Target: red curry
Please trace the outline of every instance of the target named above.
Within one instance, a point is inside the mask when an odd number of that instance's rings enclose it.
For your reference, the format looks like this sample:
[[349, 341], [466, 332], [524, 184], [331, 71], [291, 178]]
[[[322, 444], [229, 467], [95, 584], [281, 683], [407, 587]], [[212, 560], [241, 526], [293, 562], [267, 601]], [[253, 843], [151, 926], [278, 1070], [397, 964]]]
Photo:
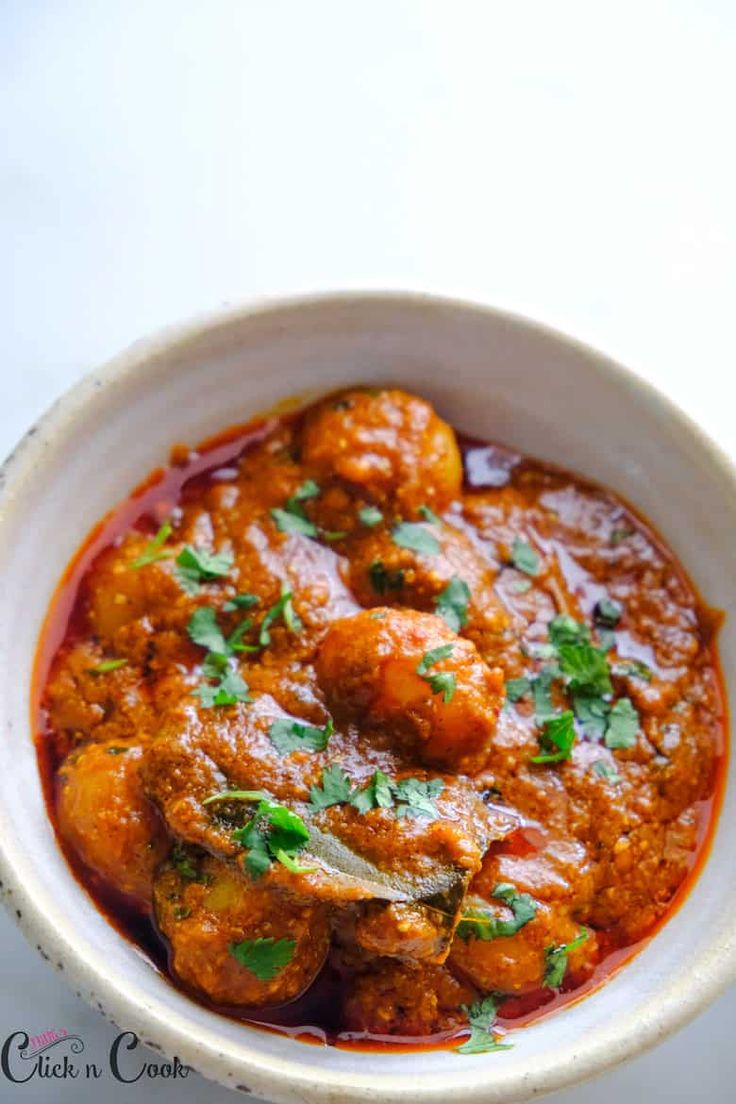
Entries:
[[79, 877], [106, 913], [190, 994], [223, 1012], [311, 1038], [453, 1045], [470, 1054], [497, 1049], [505, 1030], [584, 993], [617, 967], [665, 917], [702, 856], [714, 813], [725, 750], [724, 711], [710, 614], [703, 609], [679, 564], [643, 521], [609, 491], [496, 446], [463, 440], [419, 397], [384, 389], [340, 392], [297, 415], [271, 419], [195, 452], [175, 448], [171, 463], [96, 530], [67, 573], [48, 619], [39, 655], [40, 757], [57, 834]]

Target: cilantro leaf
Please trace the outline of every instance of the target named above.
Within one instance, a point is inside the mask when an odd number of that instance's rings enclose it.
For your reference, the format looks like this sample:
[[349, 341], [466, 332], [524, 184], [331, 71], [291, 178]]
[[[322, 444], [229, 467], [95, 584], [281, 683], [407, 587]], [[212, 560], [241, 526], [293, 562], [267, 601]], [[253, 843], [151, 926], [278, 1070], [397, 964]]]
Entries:
[[499, 1043], [496, 1037], [491, 1033], [491, 1029], [496, 1020], [497, 1012], [497, 999], [492, 994], [464, 1009], [468, 1012], [470, 1030], [470, 1038], [456, 1050], [462, 1054], [478, 1054], [511, 1049], [511, 1044], [505, 1044]]
[[240, 609], [248, 609], [258, 604], [258, 596], [250, 593], [240, 593], [233, 596], [232, 598], [225, 602], [222, 608], [224, 612], [231, 612]]
[[560, 667], [569, 680], [569, 687], [572, 692], [579, 691], [601, 695], [612, 694], [612, 686], [607, 662], [600, 650], [589, 644], [561, 644], [558, 648]]
[[636, 678], [647, 683], [652, 681], [653, 675], [652, 670], [644, 663], [638, 660], [626, 660], [615, 664], [611, 668], [611, 673], [616, 676], [621, 677], [629, 677]]
[[368, 571], [369, 577], [374, 590], [379, 594], [383, 595], [389, 590], [397, 590], [402, 588], [404, 584], [404, 572], [400, 569], [389, 571], [381, 561], [374, 561], [371, 565]]
[[182, 550], [176, 558], [177, 576], [182, 587], [186, 593], [192, 595], [197, 593], [201, 582], [210, 581], [228, 574], [234, 563], [232, 552], [212, 553], [206, 550], [187, 545]]
[[594, 762], [593, 767], [594, 772], [600, 777], [614, 785], [621, 782], [621, 777], [613, 766], [603, 759], [599, 759]]
[[422, 523], [400, 522], [391, 531], [391, 537], [396, 545], [424, 555], [436, 555], [440, 553], [441, 547], [436, 537], [428, 531]]
[[287, 508], [297, 502], [305, 501], [319, 496], [320, 492], [319, 485], [312, 479], [307, 479], [299, 487], [291, 498], [287, 501]]
[[455, 574], [437, 597], [435, 601], [435, 613], [443, 618], [452, 631], [459, 632], [468, 623], [468, 608], [471, 598], [471, 592], [467, 583]]
[[439, 646], [424, 653], [421, 660], [416, 669], [417, 673], [423, 676], [428, 672], [429, 668], [438, 662], [450, 656], [454, 649], [454, 643], [450, 642]]
[[349, 777], [343, 769], [337, 764], [332, 764], [322, 769], [322, 787], [314, 785], [310, 787], [310, 805], [315, 810], [321, 810], [337, 804], [347, 803], [351, 799], [352, 789]]
[[211, 708], [217, 706], [226, 706], [248, 702], [252, 700], [248, 692], [248, 685], [236, 671], [228, 667], [221, 676], [220, 681], [217, 685], [203, 684], [193, 690], [191, 695], [199, 697], [203, 708]]
[[309, 839], [309, 831], [302, 818], [285, 807], [274, 803], [259, 791], [228, 791], [208, 798], [206, 803], [213, 800], [259, 800], [251, 820], [242, 827], [233, 830], [232, 839], [248, 849], [244, 862], [245, 868], [256, 881], [276, 859], [295, 873], [304, 873], [306, 868], [297, 871], [293, 856], [305, 847]]
[[448, 704], [453, 697], [456, 687], [456, 675], [451, 672], [438, 672], [433, 674], [429, 673], [429, 668], [450, 655], [454, 648], [454, 644], [450, 643], [438, 647], [425, 653], [416, 669], [417, 673], [428, 683], [433, 694], [442, 694], [444, 703]]
[[636, 743], [637, 734], [639, 730], [639, 717], [638, 713], [628, 698], [621, 698], [615, 703], [610, 712], [604, 742], [608, 748], [632, 748]]
[[508, 680], [506, 684], [506, 695], [509, 702], [514, 703], [520, 700], [530, 692], [532, 683], [529, 677], [523, 676], [519, 678]]
[[301, 513], [296, 513], [280, 508], [272, 508], [270, 512], [277, 526], [280, 531], [289, 534], [298, 534], [310, 537], [315, 537], [319, 534], [316, 525], [309, 521], [307, 517]]
[[317, 727], [285, 718], [280, 718], [271, 724], [268, 734], [271, 742], [280, 754], [284, 755], [297, 750], [320, 751], [325, 749], [334, 730], [334, 725], [331, 717], [323, 728]]
[[418, 512], [423, 519], [429, 523], [435, 525], [441, 525], [443, 520], [427, 505], [423, 504], [418, 507]]
[[271, 937], [231, 943], [229, 949], [232, 956], [260, 981], [269, 981], [276, 977], [292, 960], [296, 944], [295, 940], [284, 938], [277, 940]]
[[512, 936], [533, 919], [539, 907], [538, 902], [527, 893], [519, 893], [514, 886], [508, 883], [498, 883], [491, 894], [492, 898], [500, 900], [510, 908], [513, 915], [512, 919], [499, 918], [487, 910], [475, 908], [468, 909], [463, 914], [457, 928], [457, 935], [466, 942], [473, 937], [483, 941], [488, 941], [498, 938]]
[[434, 801], [444, 788], [444, 782], [440, 779], [434, 779], [426, 781], [410, 777], [393, 784], [393, 791], [396, 803], [396, 814], [398, 818], [409, 817], [414, 818], [425, 817], [436, 820], [438, 814]]
[[287, 501], [284, 508], [273, 508], [270, 512], [279, 530], [286, 533], [299, 534], [311, 537], [319, 536], [319, 530], [306, 516], [302, 503], [319, 495], [320, 491], [319, 487], [314, 480], [307, 479]]
[[531, 758], [531, 762], [539, 764], [563, 761], [570, 758], [575, 739], [574, 718], [573, 712], [568, 710], [552, 718], [546, 722], [540, 738], [540, 743], [543, 750], [537, 755]]
[[259, 643], [262, 648], [270, 645], [271, 639], [269, 628], [281, 615], [287, 628], [294, 633], [300, 632], [303, 624], [293, 609], [292, 598], [292, 592], [286, 589], [282, 582], [281, 597], [266, 613], [261, 624], [259, 636]]
[[593, 613], [594, 624], [610, 629], [616, 628], [622, 616], [622, 607], [617, 603], [607, 598], [603, 598], [596, 603]]
[[562, 676], [560, 670], [555, 664], [547, 664], [540, 669], [538, 674], [532, 681], [531, 687], [534, 706], [536, 724], [541, 727], [558, 716], [552, 700], [551, 690], [553, 682]]
[[389, 808], [393, 806], [393, 792], [391, 780], [381, 770], [376, 770], [366, 786], [362, 789], [354, 791], [348, 800], [362, 815], [374, 808]]
[[160, 527], [153, 538], [149, 541], [140, 555], [131, 562], [130, 569], [136, 570], [165, 558], [169, 558], [173, 554], [171, 550], [162, 549], [162, 547], [173, 531], [170, 522], [165, 521]]
[[95, 675], [101, 675], [119, 669], [127, 664], [127, 659], [123, 658], [105, 660], [94, 666], [86, 669], [88, 674]]
[[222, 632], [217, 623], [216, 611], [212, 607], [202, 606], [194, 611], [187, 625], [187, 631], [190, 638], [193, 642], [205, 648], [209, 651], [225, 655], [229, 652], [228, 645]]
[[275, 853], [275, 858], [292, 873], [297, 874], [304, 874], [313, 872], [319, 868], [315, 866], [307, 866], [301, 865], [296, 861], [291, 853], [278, 848]]
[[605, 732], [611, 710], [610, 704], [598, 695], [580, 691], [572, 694], [573, 708], [577, 719], [581, 725], [586, 736], [599, 740]]
[[368, 528], [372, 528], [380, 524], [383, 519], [383, 514], [376, 506], [364, 506], [358, 512], [358, 517], [361, 523]]
[[518, 570], [532, 577], [538, 574], [540, 566], [540, 558], [534, 549], [525, 541], [521, 538], [517, 536], [514, 540], [512, 548], [512, 563]]
[[567, 969], [569, 953], [584, 943], [588, 939], [589, 933], [585, 927], [576, 938], [567, 944], [556, 946], [552, 945], [545, 948], [544, 953], [545, 972], [543, 982], [545, 986], [552, 988], [558, 988], [563, 982]]
[[547, 627], [549, 639], [555, 648], [567, 644], [585, 644], [590, 642], [590, 631], [586, 625], [576, 621], [567, 614], [561, 614], [554, 617], [549, 623]]

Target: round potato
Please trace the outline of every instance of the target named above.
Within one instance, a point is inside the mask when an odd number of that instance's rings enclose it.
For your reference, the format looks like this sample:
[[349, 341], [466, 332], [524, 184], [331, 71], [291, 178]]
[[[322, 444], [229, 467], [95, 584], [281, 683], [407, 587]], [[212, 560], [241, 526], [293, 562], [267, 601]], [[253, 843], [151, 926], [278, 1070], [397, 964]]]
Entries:
[[167, 850], [167, 834], [160, 818], [144, 793], [140, 776], [143, 749], [135, 745], [106, 742], [85, 745], [68, 756], [59, 772], [57, 805], [59, 830], [86, 866], [107, 884], [132, 899], [141, 907], [150, 908], [154, 870]]
[[207, 856], [197, 859], [181, 853], [158, 874], [155, 887], [156, 916], [161, 930], [170, 943], [172, 967], [180, 980], [220, 1006], [257, 1006], [280, 1004], [295, 999], [310, 985], [320, 971], [328, 949], [330, 935], [327, 910], [323, 906], [298, 904], [279, 892], [253, 883], [232, 864]]
[[332, 713], [339, 718], [354, 719], [367, 727], [385, 727], [412, 744], [423, 762], [465, 773], [481, 770], [488, 752], [503, 699], [503, 677], [500, 671], [489, 669], [471, 642], [455, 635], [440, 617], [411, 611], [381, 607], [333, 622], [321, 646], [315, 669]]

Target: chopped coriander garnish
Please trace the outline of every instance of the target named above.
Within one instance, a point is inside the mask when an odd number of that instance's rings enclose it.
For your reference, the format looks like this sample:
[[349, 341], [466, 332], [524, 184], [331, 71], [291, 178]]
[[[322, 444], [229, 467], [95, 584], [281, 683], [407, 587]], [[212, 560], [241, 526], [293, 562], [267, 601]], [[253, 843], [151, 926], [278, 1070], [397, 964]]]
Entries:
[[424, 817], [435, 819], [438, 814], [434, 802], [444, 788], [444, 783], [441, 779], [437, 778], [426, 781], [413, 778], [407, 778], [392, 784], [393, 793], [396, 804], [396, 815], [400, 818], [406, 817], [417, 818]]
[[284, 755], [297, 750], [310, 751], [320, 751], [325, 749], [334, 730], [334, 725], [331, 717], [323, 728], [317, 727], [287, 718], [280, 718], [271, 724], [268, 734], [271, 742], [280, 754]]
[[305, 501], [319, 496], [320, 492], [319, 486], [313, 479], [306, 479], [299, 487], [291, 498], [287, 501], [287, 508], [291, 508], [293, 503]]
[[296, 944], [295, 940], [284, 938], [278, 940], [268, 937], [231, 943], [229, 949], [232, 956], [260, 981], [269, 981], [276, 977], [292, 960]]
[[233, 840], [248, 849], [243, 865], [255, 881], [269, 868], [273, 861], [277, 860], [294, 872], [295, 855], [306, 846], [309, 839], [309, 831], [302, 818], [285, 807], [274, 803], [258, 791], [228, 791], [209, 799], [230, 800], [258, 800], [253, 817], [243, 827], [235, 829], [232, 834]]
[[529, 677], [524, 676], [506, 681], [506, 696], [509, 702], [514, 703], [526, 696], [530, 692], [532, 683]]
[[319, 529], [302, 513], [296, 513], [280, 508], [271, 508], [271, 514], [278, 528], [282, 532], [292, 534], [299, 534], [310, 537], [316, 537]]
[[165, 521], [145, 547], [141, 555], [132, 561], [130, 565], [131, 569], [135, 570], [171, 556], [173, 553], [169, 550], [162, 549], [162, 547], [173, 531], [169, 521]]
[[380, 770], [376, 770], [366, 786], [362, 789], [353, 791], [348, 801], [363, 815], [374, 808], [389, 808], [393, 806], [393, 800], [392, 783], [388, 776]]
[[383, 519], [383, 514], [376, 506], [365, 506], [358, 511], [358, 517], [361, 523], [368, 528], [372, 528], [380, 524]]
[[197, 594], [200, 584], [227, 575], [234, 564], [234, 558], [231, 552], [214, 553], [188, 545], [182, 549], [176, 559], [177, 576], [184, 591], [191, 595]]
[[532, 586], [531, 579], [517, 579], [512, 584], [511, 589], [514, 593], [521, 594], [527, 593]]
[[558, 715], [552, 700], [552, 686], [555, 680], [559, 679], [561, 675], [559, 667], [553, 664], [545, 664], [540, 670], [537, 676], [533, 678], [531, 688], [534, 705], [535, 719], [536, 724], [541, 727]]
[[417, 673], [428, 683], [433, 694], [442, 694], [444, 703], [448, 704], [454, 695], [456, 687], [456, 675], [451, 672], [438, 672], [433, 674], [429, 674], [429, 668], [449, 656], [454, 648], [454, 644], [450, 643], [438, 647], [425, 653], [416, 669]]
[[418, 508], [419, 515], [426, 521], [434, 525], [441, 525], [442, 521], [434, 511], [426, 505], [420, 505]]
[[467, 909], [463, 914], [457, 928], [457, 935], [465, 941], [473, 938], [485, 941], [512, 936], [535, 917], [539, 907], [538, 902], [526, 893], [519, 893], [514, 886], [508, 883], [498, 883], [491, 894], [492, 898], [500, 900], [512, 911], [513, 919], [503, 919], [494, 915], [488, 910], [476, 908]]
[[187, 626], [187, 631], [190, 638], [194, 643], [212, 652], [224, 655], [228, 655], [228, 646], [222, 631], [217, 623], [216, 609], [204, 606], [195, 610], [190, 619]]
[[606, 781], [612, 784], [617, 784], [621, 781], [621, 777], [613, 766], [603, 759], [599, 759], [594, 762], [593, 769], [595, 773]]
[[258, 596], [250, 593], [241, 593], [235, 595], [224, 603], [223, 608], [223, 612], [230, 612], [241, 609], [248, 609], [258, 604]]
[[587, 929], [582, 929], [581, 933], [573, 940], [566, 944], [558, 946], [549, 946], [545, 948], [544, 953], [545, 970], [544, 977], [544, 985], [551, 988], [558, 988], [563, 982], [567, 969], [569, 953], [581, 945], [588, 939], [589, 933]]
[[337, 764], [332, 764], [322, 770], [322, 786], [312, 786], [310, 790], [310, 804], [315, 811], [341, 804], [351, 804], [361, 813], [366, 813], [375, 807], [394, 808], [398, 818], [410, 817], [414, 818], [425, 817], [433, 819], [438, 816], [434, 801], [444, 788], [442, 779], [421, 780], [416, 778], [406, 778], [397, 782], [389, 779], [382, 771], [376, 771], [364, 789], [353, 789], [348, 774]]
[[322, 786], [312, 785], [310, 789], [310, 805], [315, 810], [321, 810], [335, 805], [349, 802], [352, 794], [352, 789], [349, 777], [338, 764], [332, 764], [322, 769]]
[[573, 645], [586, 644], [590, 642], [590, 631], [586, 625], [576, 621], [566, 613], [555, 616], [549, 623], [547, 629], [550, 641], [555, 648], [565, 645]]
[[180, 905], [175, 907], [173, 911], [174, 919], [178, 921], [188, 918], [191, 914], [191, 907]]
[[512, 563], [518, 570], [530, 576], [537, 576], [540, 566], [540, 558], [534, 549], [525, 541], [521, 538], [517, 536], [514, 540], [512, 548]]
[[620, 748], [625, 749], [635, 745], [639, 726], [639, 716], [636, 710], [628, 698], [620, 698], [610, 710], [604, 742], [606, 746], [613, 749]]
[[126, 746], [111, 746], [106, 749], [106, 753], [110, 755], [118, 755], [127, 753], [131, 749]]
[[580, 691], [603, 696], [613, 692], [606, 657], [596, 648], [588, 644], [561, 644], [558, 649], [559, 661], [562, 672], [567, 676], [569, 688], [572, 692]]
[[374, 561], [371, 565], [368, 572], [373, 588], [378, 594], [383, 595], [389, 590], [397, 590], [402, 588], [404, 584], [404, 574], [403, 570], [399, 569], [392, 571], [387, 570], [382, 561]]
[[193, 690], [191, 695], [199, 697], [202, 707], [208, 708], [233, 705], [239, 703], [245, 703], [252, 700], [248, 692], [248, 685], [236, 671], [228, 668], [222, 675], [217, 685], [203, 684]]
[[455, 574], [435, 600], [435, 613], [443, 618], [450, 629], [458, 633], [468, 622], [468, 608], [471, 598], [471, 592], [467, 583]]
[[392, 528], [391, 535], [393, 540], [396, 545], [424, 555], [436, 555], [440, 553], [441, 547], [436, 537], [425, 528], [424, 524], [409, 522], [400, 522]]
[[653, 677], [653, 672], [646, 664], [641, 661], [635, 660], [624, 660], [611, 666], [611, 673], [616, 676], [621, 677], [631, 677], [639, 679], [645, 682], [651, 682]]
[[540, 744], [543, 750], [537, 755], [531, 758], [531, 762], [539, 764], [563, 761], [570, 758], [575, 739], [574, 718], [573, 712], [568, 710], [546, 721], [540, 737]]
[[286, 589], [282, 582], [281, 597], [266, 613], [260, 627], [259, 642], [261, 647], [267, 647], [271, 641], [269, 628], [281, 615], [287, 628], [294, 633], [300, 632], [303, 624], [294, 611], [292, 601], [292, 592]]
[[119, 669], [127, 664], [127, 659], [123, 658], [105, 660], [94, 666], [86, 669], [88, 674], [95, 675], [101, 675]]
[[500, 1043], [491, 1031], [497, 1016], [497, 997], [490, 995], [465, 1008], [469, 1018], [470, 1032], [470, 1038], [457, 1049], [460, 1054], [478, 1054], [511, 1049], [513, 1045]]

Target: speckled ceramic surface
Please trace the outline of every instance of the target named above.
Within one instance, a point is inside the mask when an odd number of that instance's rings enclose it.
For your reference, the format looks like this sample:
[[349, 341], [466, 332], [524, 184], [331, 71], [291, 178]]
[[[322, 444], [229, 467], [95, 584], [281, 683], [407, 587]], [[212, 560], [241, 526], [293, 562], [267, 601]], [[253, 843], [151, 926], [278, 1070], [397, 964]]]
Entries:
[[60, 573], [92, 525], [153, 468], [164, 462], [173, 441], [195, 442], [295, 395], [306, 397], [351, 382], [391, 382], [423, 394], [457, 427], [579, 471], [610, 486], [642, 510], [673, 547], [709, 603], [727, 612], [720, 642], [728, 693], [733, 700], [736, 664], [736, 475], [728, 462], [688, 420], [646, 384], [591, 350], [523, 320], [473, 305], [402, 295], [345, 295], [243, 309], [139, 344], [77, 386], [48, 412], [5, 465], [0, 506], [0, 874], [4, 899], [33, 943], [99, 1011], [139, 1033], [146, 1042], [225, 1084], [285, 1104], [346, 1104], [363, 1101], [477, 1104], [520, 1100], [591, 1075], [648, 1047], [689, 1019], [736, 976], [736, 785], [733, 762], [713, 851], [691, 896], [635, 960], [596, 994], [516, 1034], [512, 1051], [471, 1057], [449, 1052], [380, 1055], [309, 1046], [245, 1027], [209, 1012], [173, 989], [98, 913], [66, 868], [47, 821], [30, 733], [29, 701], [32, 661], [42, 618]]

